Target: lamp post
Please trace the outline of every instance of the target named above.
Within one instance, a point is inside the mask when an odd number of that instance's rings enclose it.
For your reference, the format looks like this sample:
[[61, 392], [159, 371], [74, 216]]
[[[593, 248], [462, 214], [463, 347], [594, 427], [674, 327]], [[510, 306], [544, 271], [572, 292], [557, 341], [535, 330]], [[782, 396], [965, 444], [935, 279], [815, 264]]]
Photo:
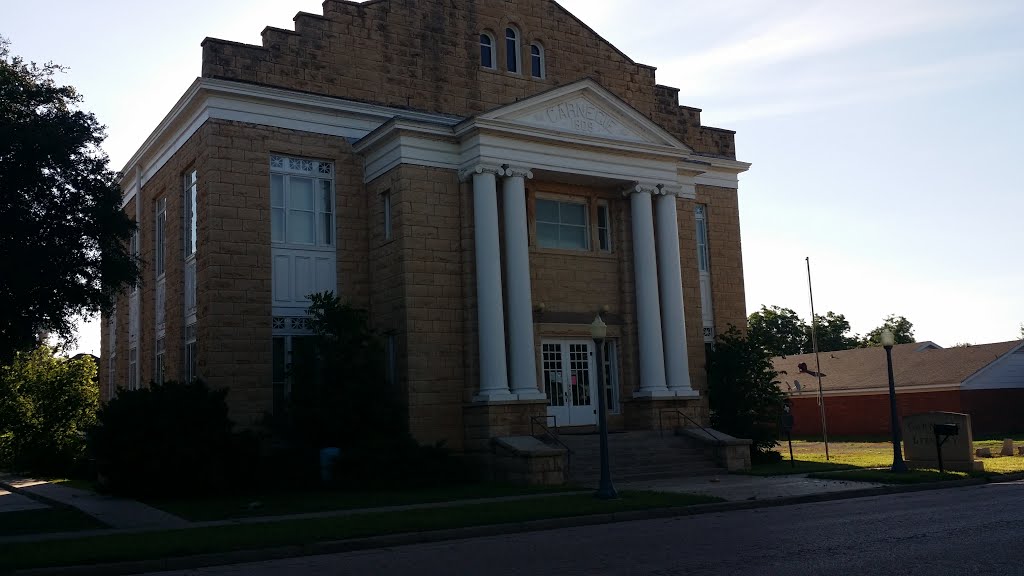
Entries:
[[886, 351], [891, 417], [891, 432], [893, 448], [893, 463], [891, 468], [892, 472], [907, 472], [907, 467], [902, 457], [901, 442], [901, 434], [896, 399], [892, 360], [892, 350], [894, 343], [894, 335], [887, 327], [881, 331], [880, 337], [881, 343]]
[[618, 496], [611, 479], [608, 445], [607, 414], [606, 396], [603, 365], [603, 346], [607, 333], [607, 326], [598, 314], [590, 326], [591, 336], [595, 343], [596, 353], [598, 393], [598, 404], [600, 451], [600, 484], [595, 496], [601, 499], [614, 499]]

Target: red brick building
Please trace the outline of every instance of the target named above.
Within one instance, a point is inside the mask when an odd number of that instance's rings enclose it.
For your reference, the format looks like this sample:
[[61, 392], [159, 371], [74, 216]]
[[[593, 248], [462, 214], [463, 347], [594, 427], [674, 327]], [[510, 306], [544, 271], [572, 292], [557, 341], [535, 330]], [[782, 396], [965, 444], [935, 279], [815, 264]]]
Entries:
[[[930, 411], [950, 411], [970, 414], [975, 435], [999, 434], [1024, 431], [1024, 340], [964, 347], [942, 348], [930, 342], [893, 346], [892, 355], [898, 409], [901, 416]], [[876, 347], [820, 353], [821, 379], [829, 435], [886, 435], [890, 433], [890, 412], [886, 358], [884, 348]], [[811, 373], [816, 371], [815, 354], [773, 358], [775, 369], [780, 372], [781, 387], [791, 400], [795, 419], [793, 435], [810, 436], [821, 434], [821, 421], [818, 400], [818, 380], [815, 375], [800, 371], [803, 363]]]
[[[421, 442], [446, 441], [454, 450], [482, 450], [496, 437], [526, 435], [537, 417], [561, 427], [592, 426], [596, 421], [595, 373], [602, 371], [610, 384], [611, 426], [617, 429], [653, 429], [664, 409], [680, 410], [706, 424], [705, 347], [718, 331], [745, 321], [737, 178], [750, 165], [736, 160], [734, 132], [702, 125], [699, 109], [679, 105], [679, 89], [657, 84], [653, 67], [635, 62], [551, 0], [379, 0], [359, 2], [325, 0], [322, 14], [298, 13], [293, 31], [266, 27], [261, 46], [208, 38], [203, 42], [201, 74], [124, 168], [124, 207], [141, 225], [133, 247], [146, 263], [144, 282], [120, 300], [104, 331], [104, 393], [163, 380], [201, 377], [214, 387], [228, 387], [232, 418], [247, 425], [280, 408], [292, 386], [286, 375], [291, 353], [309, 333], [306, 321], [307, 294], [328, 290], [368, 312], [373, 325], [387, 340], [389, 371], [407, 405], [411, 432]], [[604, 366], [597, 366], [588, 326], [599, 312], [609, 327]]]

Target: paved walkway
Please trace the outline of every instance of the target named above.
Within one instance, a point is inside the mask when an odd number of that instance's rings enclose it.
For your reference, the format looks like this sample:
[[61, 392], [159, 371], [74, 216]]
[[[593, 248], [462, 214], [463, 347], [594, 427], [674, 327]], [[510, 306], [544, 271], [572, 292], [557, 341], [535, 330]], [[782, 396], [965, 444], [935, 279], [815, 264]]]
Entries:
[[101, 495], [91, 491], [73, 488], [59, 483], [53, 483], [3, 474], [0, 478], [0, 487], [11, 489], [28, 495], [74, 507], [115, 529], [142, 530], [184, 528], [191, 524], [186, 520], [136, 501]]
[[722, 498], [728, 501], [761, 500], [833, 493], [883, 486], [877, 483], [813, 479], [804, 474], [766, 477], [736, 474], [738, 475], [701, 476], [624, 484], [616, 487], [621, 489], [646, 490], [700, 494]]
[[30, 510], [37, 510], [50, 508], [46, 504], [32, 499], [20, 494], [8, 491], [0, 488], [0, 514], [8, 512], [18, 512]]

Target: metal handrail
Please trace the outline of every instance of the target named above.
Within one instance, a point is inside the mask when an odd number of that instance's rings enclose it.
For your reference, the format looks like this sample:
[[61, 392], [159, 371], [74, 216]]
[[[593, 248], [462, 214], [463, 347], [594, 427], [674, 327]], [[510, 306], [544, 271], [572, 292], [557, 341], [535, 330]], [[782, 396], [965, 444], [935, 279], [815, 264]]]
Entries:
[[[550, 418], [553, 420], [553, 427], [557, 428], [557, 417], [554, 415], [536, 416], [530, 417], [531, 436], [536, 436], [534, 429], [535, 424], [541, 428], [549, 438], [566, 450], [566, 474], [567, 478], [571, 469], [571, 459], [574, 452], [570, 447], [561, 440], [555, 431], [547, 426], [547, 419]], [[544, 418], [544, 422], [540, 422], [538, 418]]]
[[723, 443], [723, 440], [694, 420], [687, 415], [686, 413], [679, 409], [664, 409], [659, 412], [659, 428], [660, 436], [664, 436], [663, 415], [667, 412], [674, 412], [677, 416], [681, 416], [688, 421], [692, 423], [710, 437], [714, 439], [719, 444]]

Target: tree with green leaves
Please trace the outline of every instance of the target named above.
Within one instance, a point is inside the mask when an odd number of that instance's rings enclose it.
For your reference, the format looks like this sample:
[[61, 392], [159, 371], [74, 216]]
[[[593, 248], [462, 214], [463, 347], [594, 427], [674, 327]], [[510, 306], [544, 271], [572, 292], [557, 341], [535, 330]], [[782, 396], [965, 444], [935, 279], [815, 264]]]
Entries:
[[809, 329], [804, 321], [791, 309], [775, 306], [762, 306], [760, 310], [751, 314], [748, 319], [748, 338], [751, 344], [762, 347], [772, 356], [794, 355], [810, 351], [808, 335]]
[[70, 341], [74, 336], [75, 318], [110, 311], [117, 293], [139, 277], [139, 265], [127, 248], [136, 224], [121, 210], [121, 193], [117, 174], [107, 169], [108, 159], [99, 147], [105, 137], [104, 130], [93, 114], [77, 109], [83, 99], [73, 87], [58, 85], [53, 76], [64, 69], [52, 63], [37, 66], [9, 53], [9, 42], [0, 36], [0, 270], [0, 310], [0, 365], [10, 363], [16, 352], [33, 349], [42, 334], [49, 333]]
[[784, 396], [778, 385], [778, 375], [773, 366], [770, 353], [762, 346], [745, 337], [733, 326], [729, 331], [719, 336], [709, 358], [709, 375], [708, 388], [711, 426], [736, 437], [752, 439], [753, 456], [768, 454], [777, 444], [777, 420]]
[[83, 434], [94, 421], [99, 399], [98, 385], [95, 380], [97, 368], [91, 357], [71, 359], [56, 356], [52, 348], [42, 346], [32, 351], [18, 353], [8, 366], [0, 367], [0, 468], [58, 475], [68, 474], [83, 453], [85, 444]]
[[864, 338], [864, 346], [881, 346], [881, 332], [887, 328], [894, 334], [894, 344], [903, 344], [916, 342], [914, 335], [913, 324], [903, 316], [890, 315], [885, 318], [883, 324], [867, 333]]
[[[855, 334], [851, 334], [851, 327], [844, 315], [829, 311], [824, 316], [816, 315], [816, 333], [819, 352], [828, 352], [851, 349], [860, 347], [861, 339]], [[806, 350], [813, 351], [811, 327], [808, 325], [806, 333]]]

